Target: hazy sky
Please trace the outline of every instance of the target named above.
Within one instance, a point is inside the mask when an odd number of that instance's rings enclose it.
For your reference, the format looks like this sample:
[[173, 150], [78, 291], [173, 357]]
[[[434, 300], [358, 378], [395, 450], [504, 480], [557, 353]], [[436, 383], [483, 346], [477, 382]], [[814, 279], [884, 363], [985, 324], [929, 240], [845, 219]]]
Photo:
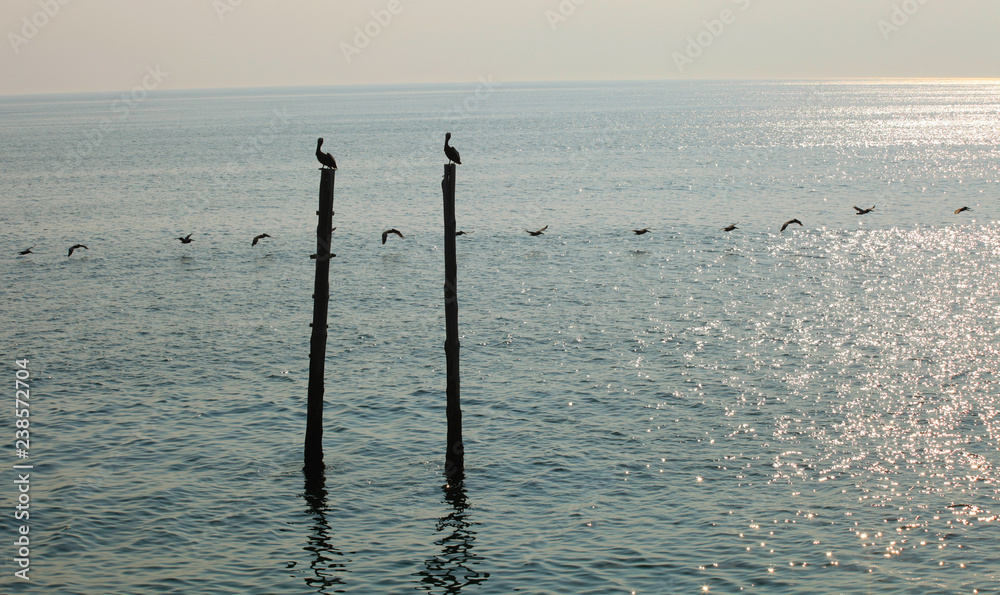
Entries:
[[296, 0], [281, 2], [260, 0], [1, 0], [0, 17], [6, 43], [0, 54], [0, 94], [126, 90], [142, 84], [150, 88], [180, 88], [476, 81], [481, 76], [500, 81], [549, 80], [710, 78], [1000, 77], [1000, 2], [993, 0]]

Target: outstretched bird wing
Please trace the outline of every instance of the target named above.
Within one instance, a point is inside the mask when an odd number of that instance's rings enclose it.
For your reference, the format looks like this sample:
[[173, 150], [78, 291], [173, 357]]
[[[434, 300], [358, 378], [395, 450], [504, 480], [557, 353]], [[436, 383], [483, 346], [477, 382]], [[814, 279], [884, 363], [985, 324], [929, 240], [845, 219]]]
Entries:
[[797, 219], [793, 219], [784, 223], [781, 228], [780, 231], [784, 231], [789, 225], [794, 223], [799, 225], [802, 226], [802, 223]]

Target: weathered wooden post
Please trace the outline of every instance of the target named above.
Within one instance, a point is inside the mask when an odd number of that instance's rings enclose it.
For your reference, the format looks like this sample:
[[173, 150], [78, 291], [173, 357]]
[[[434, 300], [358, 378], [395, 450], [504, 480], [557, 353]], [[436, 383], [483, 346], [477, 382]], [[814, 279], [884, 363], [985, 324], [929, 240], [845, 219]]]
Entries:
[[307, 423], [304, 448], [304, 471], [307, 477], [320, 477], [325, 469], [322, 444], [324, 384], [327, 335], [327, 322], [329, 299], [329, 269], [331, 254], [331, 244], [335, 170], [323, 168], [321, 172], [317, 235], [317, 252], [310, 257], [316, 259], [316, 268], [314, 294], [314, 313], [311, 333], [307, 412]]
[[464, 473], [464, 449], [462, 437], [462, 416], [460, 404], [459, 353], [460, 347], [458, 325], [456, 238], [455, 197], [455, 177], [456, 167], [454, 163], [444, 165], [444, 177], [442, 181], [444, 220], [444, 236], [445, 282], [444, 287], [446, 334], [445, 347], [447, 375], [447, 404], [446, 408], [447, 426], [447, 446], [445, 466], [446, 474], [450, 477], [457, 477]]

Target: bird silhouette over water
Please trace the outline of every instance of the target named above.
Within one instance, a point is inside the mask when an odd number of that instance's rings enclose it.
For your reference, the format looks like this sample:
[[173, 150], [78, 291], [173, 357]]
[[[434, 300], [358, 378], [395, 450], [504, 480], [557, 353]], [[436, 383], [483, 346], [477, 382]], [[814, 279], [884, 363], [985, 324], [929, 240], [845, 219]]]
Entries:
[[271, 236], [266, 233], [261, 233], [263, 234], [258, 235], [253, 238], [251, 246], [255, 246], [262, 239], [266, 238], [270, 238], [273, 236]]
[[189, 234], [185, 237], [181, 237], [175, 238], [181, 241], [182, 243], [186, 244], [190, 243], [194, 241], [190, 236], [194, 234]]
[[873, 207], [866, 209], [862, 209], [856, 206], [852, 207], [858, 212], [855, 214], [859, 215], [863, 215], [871, 212], [875, 208], [874, 204]]
[[444, 151], [449, 160], [449, 162], [453, 162], [457, 164], [461, 164], [460, 156], [458, 150], [448, 144], [452, 136], [450, 132], [447, 132], [445, 138]]
[[644, 228], [642, 229], [634, 229], [632, 230], [635, 235], [642, 235], [650, 232], [650, 228]]
[[972, 209], [968, 207], [962, 207], [954, 211], [955, 214], [959, 214], [965, 211], [971, 211]]
[[75, 244], [74, 246], [70, 247], [67, 255], [69, 258], [73, 254], [75, 250], [82, 248], [83, 249], [88, 249], [88, 247], [82, 244]]
[[797, 218], [788, 221], [784, 223], [780, 229], [782, 232], [791, 224], [797, 224], [801, 226], [803, 225], [801, 221], [800, 222]]
[[319, 137], [317, 143], [316, 156], [319, 162], [325, 167], [320, 169], [337, 169], [337, 165], [335, 160], [331, 154], [321, 151], [321, 149], [324, 139]]
[[462, 230], [455, 232], [455, 236], [467, 235], [473, 232], [460, 231]]
[[382, 232], [382, 244], [384, 245], [386, 242], [389, 234], [393, 234], [397, 235], [401, 238], [405, 238], [402, 233], [396, 229], [390, 229]]
[[543, 235], [543, 232], [548, 228], [548, 224], [546, 226], [536, 231], [526, 230], [525, 231], [532, 236], [538, 236]]
[[19, 252], [19, 255], [22, 255], [33, 254], [32, 250], [35, 246], [34, 244], [33, 246]]
[[724, 231], [729, 232], [739, 228], [737, 226], [738, 222], [735, 224], [731, 224], [721, 229]]

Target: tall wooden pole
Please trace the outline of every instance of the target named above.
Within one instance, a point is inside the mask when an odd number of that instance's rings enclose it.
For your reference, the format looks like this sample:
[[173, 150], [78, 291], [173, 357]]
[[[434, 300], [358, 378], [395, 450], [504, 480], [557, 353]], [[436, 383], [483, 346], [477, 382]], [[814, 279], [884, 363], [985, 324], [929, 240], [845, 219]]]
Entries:
[[329, 299], [329, 267], [331, 256], [331, 244], [335, 169], [322, 169], [319, 198], [317, 237], [317, 252], [312, 256], [316, 261], [316, 268], [314, 294], [314, 310], [310, 346], [310, 359], [308, 389], [307, 420], [304, 449], [304, 471], [307, 477], [317, 478], [322, 476], [324, 469], [322, 441], [323, 429], [323, 410], [325, 363], [327, 336], [327, 322]]
[[460, 404], [459, 351], [460, 347], [458, 325], [457, 280], [455, 198], [455, 180], [456, 164], [450, 163], [444, 166], [444, 177], [442, 181], [444, 220], [445, 283], [444, 288], [446, 331], [445, 347], [447, 374], [447, 446], [445, 466], [446, 474], [450, 477], [457, 477], [464, 473], [464, 449], [462, 437], [462, 416]]

